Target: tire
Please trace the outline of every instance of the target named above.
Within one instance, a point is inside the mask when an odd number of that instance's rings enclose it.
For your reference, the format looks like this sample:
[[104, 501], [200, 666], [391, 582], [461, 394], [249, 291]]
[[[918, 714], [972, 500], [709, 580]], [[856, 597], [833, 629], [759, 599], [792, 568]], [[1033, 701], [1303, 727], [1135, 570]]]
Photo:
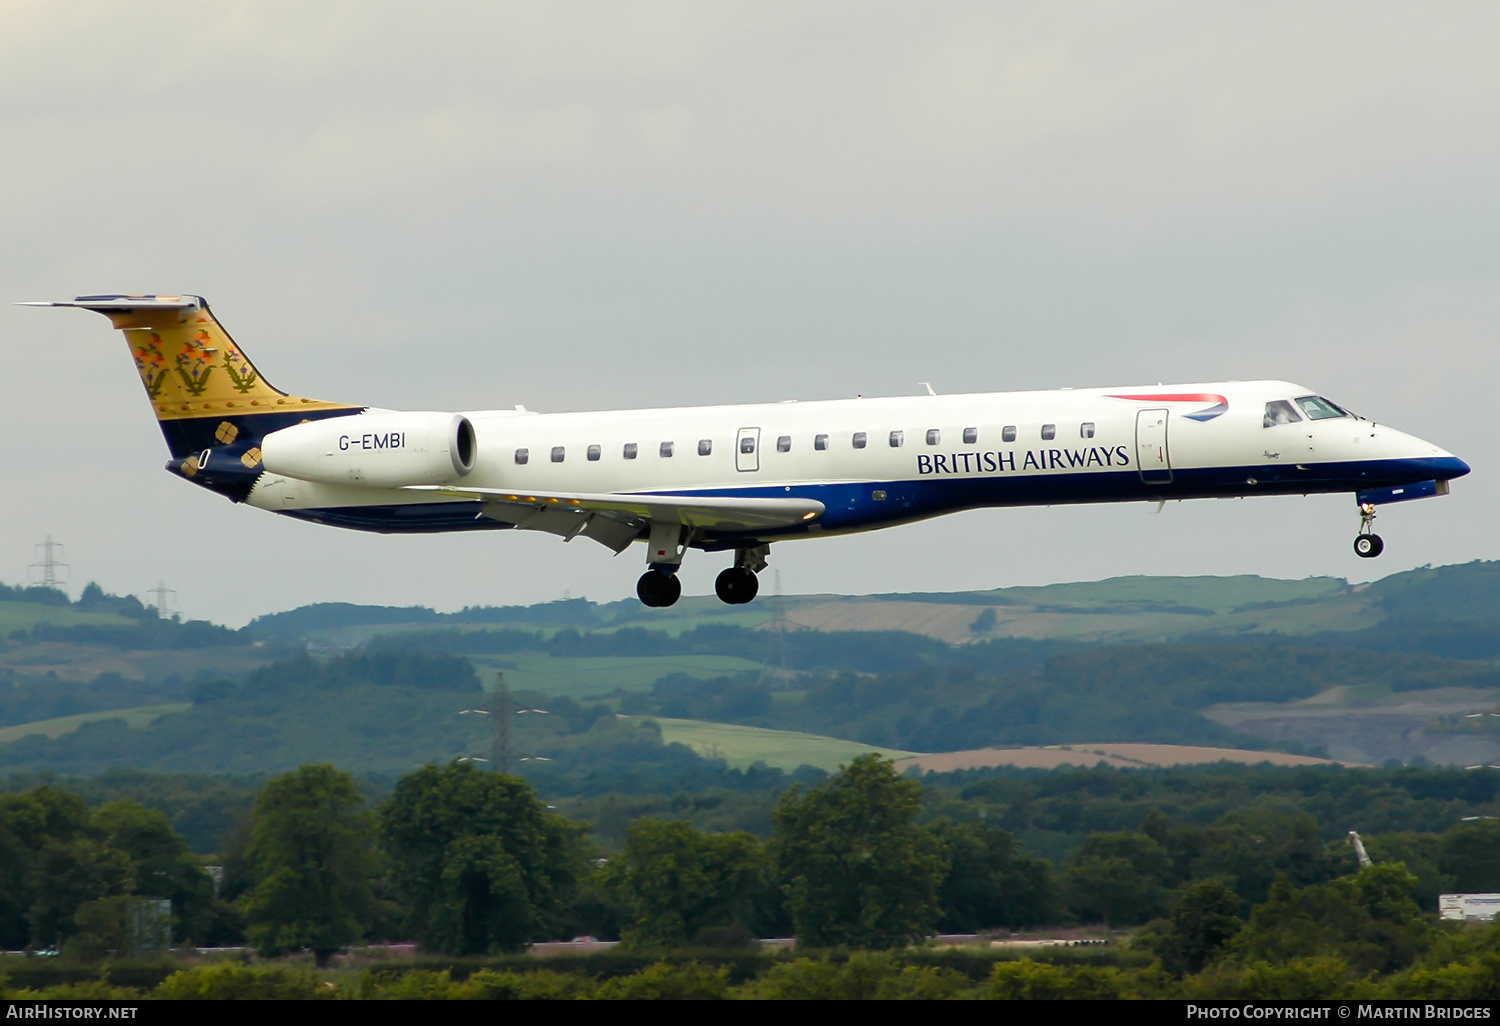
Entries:
[[671, 607], [681, 595], [681, 583], [675, 574], [662, 573], [655, 570], [649, 570], [638, 580], [637, 591], [638, 597], [644, 606], [655, 608]]
[[1379, 556], [1383, 550], [1383, 541], [1377, 534], [1358, 535], [1354, 543], [1354, 551], [1360, 558], [1373, 558]]
[[758, 579], [754, 573], [743, 567], [732, 567], [720, 573], [715, 580], [715, 590], [718, 597], [727, 604], [744, 604], [753, 600], [758, 592]]
[[666, 575], [658, 574], [663, 577], [666, 585], [663, 595], [664, 601], [660, 602], [660, 607], [669, 607], [675, 604], [680, 598], [682, 587], [680, 578], [676, 574]]

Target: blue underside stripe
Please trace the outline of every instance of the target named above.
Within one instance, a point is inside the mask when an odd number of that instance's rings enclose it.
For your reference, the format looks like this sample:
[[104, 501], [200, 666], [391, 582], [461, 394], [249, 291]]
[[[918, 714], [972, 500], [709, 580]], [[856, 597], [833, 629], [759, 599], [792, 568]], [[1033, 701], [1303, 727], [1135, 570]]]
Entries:
[[[973, 508], [1201, 498], [1271, 494], [1315, 494], [1364, 491], [1432, 480], [1447, 480], [1468, 472], [1468, 466], [1454, 458], [1310, 464], [1300, 471], [1294, 465], [1174, 470], [1171, 482], [1147, 484], [1135, 470], [1022, 476], [925, 477], [907, 481], [852, 483], [683, 490], [655, 493], [702, 497], [807, 498], [823, 502], [827, 511], [813, 523], [755, 535], [765, 537], [864, 529]], [[386, 533], [409, 533], [509, 529], [510, 525], [481, 517], [479, 501], [445, 501], [432, 503], [328, 508], [284, 512], [289, 516], [339, 527]], [[885, 499], [873, 498], [877, 490], [885, 493]], [[727, 541], [735, 535], [718, 536]]]

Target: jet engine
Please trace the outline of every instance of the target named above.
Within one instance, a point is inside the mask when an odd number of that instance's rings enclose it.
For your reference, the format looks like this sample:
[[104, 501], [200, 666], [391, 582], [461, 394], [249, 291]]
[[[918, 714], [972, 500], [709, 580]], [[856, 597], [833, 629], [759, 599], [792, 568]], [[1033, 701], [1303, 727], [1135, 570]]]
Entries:
[[383, 488], [451, 483], [473, 470], [477, 450], [473, 424], [463, 415], [433, 412], [394, 412], [335, 417], [303, 423], [269, 433], [260, 442], [263, 465], [267, 472], [313, 482]]

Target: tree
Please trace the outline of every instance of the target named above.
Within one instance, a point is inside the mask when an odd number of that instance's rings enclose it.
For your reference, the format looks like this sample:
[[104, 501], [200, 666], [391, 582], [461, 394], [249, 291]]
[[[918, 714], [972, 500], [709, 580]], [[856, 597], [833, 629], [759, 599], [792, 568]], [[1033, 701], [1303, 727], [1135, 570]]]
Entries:
[[164, 813], [145, 807], [134, 801], [117, 801], [102, 806], [93, 814], [93, 822], [112, 846], [124, 852], [131, 860], [135, 884], [133, 893], [148, 898], [167, 899], [172, 902], [173, 933], [176, 940], [203, 939], [211, 927], [214, 903], [213, 882], [190, 852], [186, 840], [173, 831]]
[[1100, 833], [1090, 835], [1078, 849], [1063, 875], [1064, 889], [1071, 907], [1081, 918], [1101, 920], [1112, 925], [1143, 923], [1165, 911], [1166, 892], [1164, 884], [1171, 865], [1166, 850], [1145, 833]]
[[406, 903], [409, 929], [425, 947], [455, 955], [522, 950], [559, 911], [585, 869], [581, 828], [549, 812], [527, 782], [512, 776], [481, 772], [458, 762], [445, 767], [426, 766], [402, 778], [382, 811], [381, 829], [397, 892]]
[[625, 938], [634, 945], [679, 946], [702, 938], [704, 929], [739, 927], [748, 937], [758, 895], [765, 885], [764, 854], [755, 836], [743, 831], [717, 835], [701, 833], [687, 823], [640, 817], [630, 825], [622, 853], [610, 861], [605, 871], [606, 885], [626, 903], [632, 919]]
[[[19, 949], [37, 942], [50, 945], [60, 939], [79, 903], [106, 895], [123, 884], [112, 872], [104, 882], [104, 888], [79, 892], [66, 878], [49, 878], [39, 865], [45, 848], [51, 860], [57, 860], [61, 849], [89, 833], [87, 806], [79, 796], [44, 786], [19, 794], [0, 794], [0, 948]], [[48, 936], [34, 939], [33, 928], [38, 915]]]
[[1200, 972], [1240, 930], [1243, 925], [1238, 915], [1242, 902], [1222, 880], [1210, 879], [1194, 884], [1184, 892], [1173, 912], [1169, 928], [1158, 944], [1158, 953], [1167, 968], [1178, 975]]
[[1239, 959], [1247, 964], [1259, 961], [1275, 964], [1298, 958], [1337, 957], [1361, 973], [1394, 971], [1410, 964], [1422, 950], [1428, 928], [1410, 894], [1417, 881], [1402, 864], [1374, 865], [1327, 884], [1295, 889], [1286, 875], [1275, 878], [1267, 901], [1254, 909], [1247, 925], [1230, 944]]
[[1500, 821], [1488, 820], [1474, 824], [1464, 824], [1449, 830], [1442, 838], [1439, 857], [1439, 865], [1442, 871], [1452, 877], [1454, 887], [1460, 892], [1487, 892], [1500, 891]]
[[364, 921], [373, 908], [372, 878], [376, 869], [372, 851], [373, 831], [369, 815], [362, 810], [363, 800], [351, 776], [328, 765], [310, 765], [272, 779], [258, 795], [253, 811], [248, 856], [256, 883], [244, 906], [250, 940], [263, 955], [311, 947], [319, 967], [362, 935]]
[[130, 857], [110, 845], [93, 821], [82, 798], [44, 785], [23, 794], [0, 794], [0, 944], [10, 948], [60, 945], [78, 929], [74, 918], [81, 905], [98, 899], [129, 893], [134, 882]]
[[962, 824], [940, 818], [928, 826], [941, 843], [944, 857], [949, 866], [940, 891], [941, 916], [940, 927], [953, 932], [971, 932], [994, 926], [1025, 927], [1052, 920], [1056, 903], [1050, 862], [1022, 855], [1011, 833], [990, 823]]
[[814, 946], [845, 944], [862, 947], [890, 947], [930, 933], [938, 918], [938, 892], [946, 870], [937, 837], [913, 822], [921, 804], [921, 784], [900, 779], [890, 761], [872, 753], [856, 758], [838, 774], [807, 792], [795, 787], [782, 797], [774, 815], [773, 847], [799, 944]]
[[133, 882], [132, 869], [129, 856], [86, 831], [67, 839], [47, 838], [36, 855], [32, 866], [34, 899], [29, 915], [32, 931], [32, 944], [58, 946], [77, 931], [75, 916], [80, 907], [97, 899], [129, 893]]
[[1319, 834], [1317, 821], [1309, 814], [1292, 814], [1278, 808], [1253, 807], [1231, 811], [1207, 829], [1191, 828], [1172, 832], [1171, 843], [1189, 850], [1180, 853], [1181, 873], [1188, 879], [1214, 877], [1224, 878], [1242, 899], [1253, 904], [1265, 901], [1273, 878], [1284, 872], [1295, 886], [1321, 883], [1332, 879], [1347, 867], [1330, 856]]

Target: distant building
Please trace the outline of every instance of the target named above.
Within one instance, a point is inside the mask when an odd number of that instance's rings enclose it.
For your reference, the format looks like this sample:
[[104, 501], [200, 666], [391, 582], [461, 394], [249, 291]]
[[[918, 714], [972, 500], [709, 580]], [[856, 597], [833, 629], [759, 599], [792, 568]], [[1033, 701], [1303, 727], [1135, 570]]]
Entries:
[[1440, 894], [1439, 903], [1440, 918], [1447, 920], [1492, 921], [1500, 910], [1500, 893], [1473, 893], [1469, 894]]

